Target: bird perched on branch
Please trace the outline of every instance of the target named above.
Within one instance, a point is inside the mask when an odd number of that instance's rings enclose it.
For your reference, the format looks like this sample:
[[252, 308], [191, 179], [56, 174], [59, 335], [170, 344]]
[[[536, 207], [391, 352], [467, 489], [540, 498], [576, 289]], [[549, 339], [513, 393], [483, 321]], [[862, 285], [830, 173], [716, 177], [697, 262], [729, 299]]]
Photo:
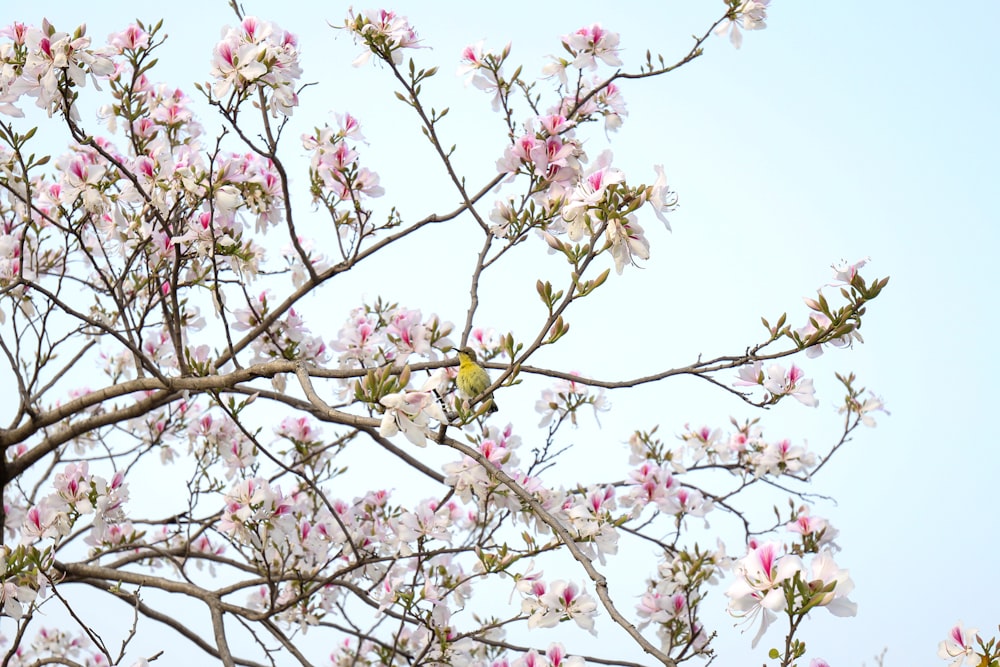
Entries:
[[[491, 384], [490, 377], [486, 370], [478, 364], [475, 351], [469, 347], [465, 347], [458, 351], [460, 364], [456, 382], [459, 391], [471, 400], [481, 395]], [[493, 400], [493, 395], [491, 393], [482, 399], [489, 402], [488, 413], [497, 412], [498, 408]]]

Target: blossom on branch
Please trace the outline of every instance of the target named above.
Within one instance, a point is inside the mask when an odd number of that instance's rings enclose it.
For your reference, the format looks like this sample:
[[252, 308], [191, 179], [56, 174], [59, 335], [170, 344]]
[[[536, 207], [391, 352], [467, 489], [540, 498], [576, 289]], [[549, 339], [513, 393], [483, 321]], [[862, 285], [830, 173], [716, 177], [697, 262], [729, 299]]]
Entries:
[[738, 380], [734, 382], [734, 386], [762, 386], [767, 392], [765, 402], [773, 403], [785, 396], [791, 396], [803, 404], [812, 407], [818, 406], [812, 379], [804, 377], [804, 371], [794, 364], [787, 370], [781, 364], [775, 363], [768, 366], [766, 376], [762, 368], [762, 362], [756, 361], [751, 364], [740, 367], [738, 371]]
[[849, 398], [845, 405], [838, 408], [838, 412], [842, 414], [846, 412], [856, 414], [864, 425], [870, 427], [876, 427], [876, 422], [871, 413], [878, 412], [882, 412], [886, 414], [890, 414], [885, 408], [883, 399], [869, 390], [869, 396], [860, 402], [857, 398]]
[[546, 586], [540, 582], [536, 582], [535, 597], [523, 599], [522, 610], [530, 615], [528, 622], [528, 628], [545, 628], [554, 627], [562, 621], [572, 620], [580, 627], [594, 634], [594, 618], [597, 611], [596, 602], [584, 589], [580, 589], [576, 584], [562, 580], [557, 580]]
[[[723, 36], [728, 35], [733, 46], [738, 49], [742, 44], [742, 30], [752, 31], [766, 29], [766, 13], [770, 0], [742, 0], [730, 11], [730, 17], [725, 18], [714, 31], [716, 35]], [[725, 0], [727, 5], [734, 4], [729, 0]]]
[[402, 431], [409, 441], [418, 446], [425, 446], [430, 418], [440, 423], [446, 423], [447, 419], [439, 403], [439, 398], [436, 390], [444, 381], [446, 375], [443, 369], [439, 369], [424, 384], [419, 391], [403, 391], [383, 396], [379, 402], [387, 408], [381, 421], [379, 432], [383, 437], [391, 437]]
[[615, 67], [621, 66], [622, 62], [619, 56], [619, 34], [614, 32], [603, 29], [601, 25], [596, 23], [588, 27], [583, 27], [572, 33], [562, 37], [562, 42], [571, 53], [575, 55], [573, 65], [579, 69], [596, 69], [598, 59], [608, 66]]
[[250, 16], [243, 19], [239, 27], [230, 27], [216, 46], [213, 55], [212, 76], [217, 80], [212, 88], [213, 95], [220, 100], [231, 93], [239, 97], [245, 96], [257, 89], [268, 96], [267, 104], [273, 116], [290, 116], [299, 102], [296, 87], [302, 72], [299, 62], [296, 37], [292, 34], [282, 30], [275, 24]]
[[783, 547], [780, 543], [771, 541], [750, 548], [746, 556], [736, 562], [733, 569], [737, 579], [726, 591], [726, 596], [730, 598], [728, 610], [734, 616], [752, 622], [759, 615], [760, 626], [751, 643], [755, 647], [768, 627], [776, 617], [775, 612], [784, 610], [786, 606], [785, 594], [782, 585], [804, 569], [801, 560], [795, 556], [782, 554]]
[[365, 64], [373, 53], [397, 66], [402, 62], [404, 48], [418, 48], [419, 39], [416, 32], [409, 24], [407, 18], [388, 10], [366, 10], [358, 15], [351, 9], [345, 22], [345, 27], [353, 34], [356, 43], [360, 41], [366, 44], [367, 49], [354, 60], [353, 65], [357, 67]]
[[938, 657], [950, 661], [950, 667], [960, 667], [964, 661], [967, 666], [980, 665], [980, 656], [976, 653], [973, 643], [979, 641], [978, 629], [972, 628], [965, 630], [961, 622], [951, 628], [946, 639], [941, 641], [938, 648]]

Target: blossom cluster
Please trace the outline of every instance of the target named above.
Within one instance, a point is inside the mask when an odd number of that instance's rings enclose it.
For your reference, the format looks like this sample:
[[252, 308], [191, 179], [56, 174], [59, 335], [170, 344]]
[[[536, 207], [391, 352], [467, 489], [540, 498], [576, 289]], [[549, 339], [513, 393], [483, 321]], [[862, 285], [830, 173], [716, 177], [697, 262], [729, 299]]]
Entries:
[[[51, 627], [40, 627], [30, 642], [23, 641], [10, 648], [8, 665], [12, 667], [28, 667], [32, 665], [72, 661], [72, 664], [84, 667], [107, 667], [111, 664], [106, 656], [83, 631], [75, 634]], [[9, 639], [0, 633], [0, 646], [7, 646]], [[132, 667], [146, 667], [144, 660], [133, 665]]]
[[[603, 562], [607, 556], [617, 553], [619, 537], [616, 492], [613, 486], [595, 485], [571, 490], [548, 487], [542, 477], [522, 468], [516, 449], [521, 445], [521, 439], [508, 424], [503, 430], [493, 426], [488, 427], [481, 436], [476, 437], [476, 449], [481, 457], [514, 480], [522, 490], [530, 494], [549, 515], [566, 527], [580, 549], [591, 557]], [[508, 486], [501, 483], [474, 456], [462, 455], [461, 459], [444, 464], [445, 483], [452, 487], [463, 502], [469, 503], [474, 500], [481, 511], [512, 511], [519, 522], [543, 534], [552, 529]]]
[[[820, 289], [816, 298], [806, 297], [804, 301], [811, 311], [807, 324], [795, 330], [799, 340], [807, 342], [814, 341], [826, 331], [832, 328], [833, 322], [831, 318], [832, 312]], [[813, 358], [820, 356], [827, 345], [838, 348], [850, 347], [855, 342], [864, 343], [863, 338], [856, 327], [850, 327], [840, 335], [830, 338], [821, 343], [814, 343], [806, 346], [806, 357]], [[843, 260], [831, 266], [834, 276], [833, 281], [823, 287], [847, 288], [851, 286], [860, 269], [871, 260], [867, 257], [850, 264]]]
[[110, 481], [90, 473], [88, 463], [84, 462], [77, 464], [67, 464], [63, 471], [55, 475], [53, 481], [54, 491], [43, 498], [26, 512], [21, 531], [23, 544], [33, 544], [45, 538], [59, 539], [66, 536], [83, 516], [93, 515], [93, 521], [86, 542], [94, 546], [127, 543], [134, 538], [131, 522], [127, 520], [123, 505], [129, 498], [128, 484], [124, 482], [124, 472], [117, 471]]
[[344, 26], [352, 35], [356, 42], [364, 43], [366, 48], [353, 62], [354, 66], [360, 66], [367, 63], [373, 53], [397, 65], [401, 63], [405, 49], [418, 48], [419, 39], [415, 30], [410, 25], [406, 17], [400, 16], [389, 10], [382, 9], [378, 10], [366, 10], [357, 14], [350, 10]]
[[593, 410], [596, 419], [599, 413], [608, 411], [612, 408], [603, 388], [598, 388], [596, 392], [591, 393], [591, 388], [587, 385], [572, 380], [560, 379], [555, 382], [551, 388], [544, 389], [535, 405], [535, 410], [543, 416], [538, 427], [555, 426], [568, 418], [573, 425], [577, 425], [577, 412], [584, 406], [590, 406]]
[[838, 567], [829, 548], [822, 548], [813, 553], [808, 568], [800, 556], [786, 552], [785, 545], [777, 541], [759, 542], [752, 540], [748, 546], [748, 553], [734, 563], [733, 570], [736, 578], [725, 593], [730, 598], [729, 613], [752, 624], [759, 618], [759, 628], [751, 643], [756, 646], [779, 612], [790, 616], [803, 615], [814, 607], [823, 607], [836, 616], [855, 616], [858, 606], [847, 597], [854, 588], [847, 570]]
[[523, 593], [522, 611], [529, 615], [528, 628], [541, 628], [554, 627], [563, 620], [572, 620], [581, 628], [593, 632], [594, 614], [598, 608], [596, 602], [585, 590], [573, 583], [562, 580], [555, 580], [548, 584], [540, 576], [544, 573], [539, 572], [533, 576], [520, 578], [515, 586]]
[[[602, 116], [607, 130], [617, 130], [627, 112], [621, 91], [613, 82], [585, 78], [582, 72], [596, 70], [600, 62], [613, 68], [620, 65], [617, 34], [596, 24], [562, 37], [563, 47], [573, 58], [556, 58], [545, 68], [545, 75], [557, 79], [561, 94], [559, 104], [525, 120], [523, 133], [513, 137], [497, 164], [497, 171], [512, 180], [516, 175], [528, 175], [530, 198], [541, 207], [533, 222], [545, 230], [548, 243], [554, 250], [565, 250], [552, 234], [566, 234], [573, 244], [601, 233], [605, 238], [605, 249], [610, 251], [618, 273], [637, 259], [649, 259], [649, 244], [634, 212], [648, 202], [669, 230], [670, 226], [663, 214], [676, 207], [677, 196], [667, 185], [662, 166], [656, 166], [657, 179], [653, 186], [630, 187], [621, 171], [611, 167], [611, 152], [604, 152], [589, 170], [584, 167], [588, 159], [575, 132], [580, 125]], [[481, 42], [465, 48], [459, 72], [480, 89], [492, 93], [494, 110], [505, 107], [513, 86], [503, 73], [503, 65], [512, 51], [509, 44], [498, 53], [485, 51]], [[493, 235], [503, 238], [516, 238], [526, 226], [523, 204], [509, 198], [497, 201], [491, 215]], [[567, 68], [579, 69], [575, 88], [570, 88]]]
[[11, 40], [0, 45], [0, 113], [21, 118], [24, 112], [14, 103], [22, 96], [34, 98], [38, 107], [46, 110], [50, 116], [60, 111], [79, 121], [79, 115], [71, 105], [69, 92], [72, 87], [85, 87], [88, 75], [95, 80], [109, 75], [115, 70], [111, 57], [115, 51], [109, 47], [91, 48], [91, 38], [86, 35], [86, 25], [81, 25], [72, 34], [60, 31], [44, 19], [40, 28], [16, 22], [3, 29], [0, 35]]
[[212, 89], [213, 95], [220, 100], [232, 96], [227, 106], [247, 98], [258, 91], [267, 99], [267, 106], [273, 115], [290, 116], [299, 102], [295, 86], [302, 73], [298, 60], [297, 37], [272, 23], [250, 16], [244, 18], [238, 27], [230, 27], [216, 45], [213, 54], [211, 74], [215, 80]]
[[[378, 300], [372, 304], [366, 304], [352, 309], [331, 345], [331, 351], [337, 355], [337, 365], [342, 370], [371, 368], [389, 364], [400, 366], [406, 364], [414, 355], [433, 361], [441, 359], [446, 352], [455, 346], [449, 335], [453, 329], [453, 323], [441, 320], [435, 313], [424, 317], [421, 311]], [[344, 381], [341, 386], [344, 391], [353, 390], [353, 383]]]
[[439, 424], [447, 423], [447, 419], [439, 401], [439, 391], [447, 376], [443, 369], [433, 374], [419, 390], [406, 390], [385, 395], [380, 400], [381, 405], [386, 408], [379, 429], [380, 436], [391, 437], [402, 431], [411, 443], [424, 447], [431, 418]]
[[[303, 147], [310, 153], [310, 174], [311, 190], [314, 202], [321, 202], [331, 211], [334, 224], [341, 238], [353, 237], [358, 240], [372, 233], [374, 227], [370, 221], [370, 214], [360, 206], [365, 199], [380, 197], [385, 191], [379, 184], [378, 174], [360, 165], [358, 151], [347, 142], [365, 141], [359, 122], [348, 113], [336, 114], [337, 124], [336, 129], [327, 124], [315, 129], [313, 133], [302, 136]], [[345, 258], [350, 254], [342, 246], [341, 251]], [[340, 211], [339, 204], [347, 203], [347, 207]]]
[[[244, 279], [256, 277], [265, 250], [245, 232], [248, 222], [260, 233], [284, 219], [284, 195], [274, 163], [254, 152], [218, 153], [210, 166], [205, 163], [199, 138], [203, 130], [191, 111], [189, 98], [180, 90], [151, 82], [144, 64], [157, 44], [141, 23], [109, 36], [108, 46], [94, 51], [81, 26], [72, 37], [45, 22], [40, 29], [15, 23], [3, 32], [14, 40], [2, 44], [4, 76], [19, 77], [3, 87], [3, 95], [11, 105], [20, 95], [37, 95], [40, 105], [53, 105], [53, 85], [84, 85], [83, 70], [108, 81], [114, 101], [101, 107], [98, 113], [113, 134], [124, 124], [127, 136], [122, 149], [113, 140], [97, 135], [87, 144], [71, 144], [70, 151], [54, 160], [55, 179], [11, 173], [11, 184], [29, 180], [31, 190], [9, 190], [15, 223], [6, 222], [0, 233], [0, 278], [5, 284], [19, 275], [32, 280], [41, 273], [60, 272], [65, 264], [55, 226], [77, 227], [79, 244], [70, 245], [70, 251], [82, 250], [95, 275], [135, 274], [134, 256], [142, 257], [147, 272], [160, 274], [154, 283], [162, 295], [170, 290], [168, 269], [178, 251], [185, 262], [184, 280], [197, 281], [208, 272], [207, 264], [226, 264]], [[248, 19], [226, 39], [243, 40], [244, 60], [256, 48], [256, 65], [269, 67], [269, 73], [254, 80], [274, 89], [273, 101], [282, 99], [297, 75], [293, 39], [285, 34], [277, 44], [273, 38], [274, 27]], [[125, 282], [126, 298], [140, 304], [155, 300], [160, 294], [143, 289], [137, 277]], [[77, 212], [88, 213], [83, 224], [71, 222]], [[23, 206], [29, 191], [38, 202], [31, 207]], [[33, 78], [40, 84], [35, 89], [23, 82]], [[60, 71], [69, 78], [58, 84]]]
[[233, 313], [235, 320], [232, 328], [237, 331], [248, 331], [257, 327], [266, 327], [267, 334], [254, 337], [251, 347], [255, 353], [254, 363], [276, 359], [301, 359], [323, 364], [329, 359], [329, 353], [327, 345], [321, 337], [311, 333], [300, 313], [293, 308], [268, 326], [274, 296], [266, 290], [247, 303], [247, 307], [235, 309]]
[[[567, 253], [568, 248], [553, 235], [565, 234], [571, 243], [589, 240], [592, 235], [604, 235], [604, 248], [611, 253], [617, 273], [621, 274], [626, 264], [634, 264], [636, 259], [649, 259], [649, 242], [634, 212], [647, 202], [669, 231], [670, 226], [664, 214], [674, 209], [678, 198], [667, 184], [662, 166], [656, 166], [657, 179], [652, 186], [630, 187], [623, 172], [611, 166], [612, 158], [610, 151], [603, 152], [591, 168], [584, 170], [583, 164], [588, 160], [578, 141], [573, 138], [572, 128], [577, 124], [559, 113], [535, 118], [526, 124], [527, 131], [508, 148], [497, 164], [498, 171], [513, 175], [524, 173], [533, 179], [532, 194], [546, 213], [543, 235], [551, 249]], [[496, 223], [494, 232], [502, 236], [512, 235], [518, 216], [510, 200], [497, 202], [491, 217]], [[533, 129], [534, 121], [540, 125], [537, 131]]]
[[773, 441], [766, 439], [757, 421], [738, 423], [734, 420], [735, 431], [727, 434], [720, 428], [686, 426], [678, 438], [681, 444], [672, 447], [661, 441], [651, 433], [636, 431], [629, 439], [630, 463], [640, 465], [629, 475], [635, 487], [629, 492], [630, 503], [640, 509], [648, 503], [655, 503], [663, 512], [675, 506], [674, 494], [678, 492], [673, 476], [706, 468], [723, 467], [735, 475], [759, 478], [766, 475], [775, 476], [783, 475], [806, 476], [818, 463], [817, 455], [802, 445], [794, 445], [787, 438]]
[[689, 550], [682, 550], [672, 554], [667, 550], [657, 569], [656, 574], [647, 581], [647, 589], [636, 606], [636, 613], [641, 620], [639, 627], [643, 629], [650, 625], [654, 626], [664, 652], [671, 652], [675, 649], [690, 650], [695, 654], [705, 651], [709, 645], [709, 635], [698, 619], [698, 609], [705, 595], [704, 585], [717, 585], [724, 571], [730, 567], [730, 560], [726, 555], [725, 548], [720, 542], [717, 550], [703, 550], [696, 546]]

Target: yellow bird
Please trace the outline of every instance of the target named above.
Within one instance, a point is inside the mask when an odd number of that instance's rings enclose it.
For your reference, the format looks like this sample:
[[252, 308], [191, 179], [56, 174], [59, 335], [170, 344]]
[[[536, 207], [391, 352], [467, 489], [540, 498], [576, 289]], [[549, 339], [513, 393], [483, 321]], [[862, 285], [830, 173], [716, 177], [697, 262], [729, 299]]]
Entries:
[[[460, 363], [459, 369], [456, 379], [456, 383], [459, 391], [471, 400], [481, 395], [491, 384], [490, 377], [486, 370], [478, 364], [475, 351], [468, 346], [458, 351]], [[491, 401], [487, 412], [492, 413], [499, 410], [494, 401], [492, 393], [482, 399]]]

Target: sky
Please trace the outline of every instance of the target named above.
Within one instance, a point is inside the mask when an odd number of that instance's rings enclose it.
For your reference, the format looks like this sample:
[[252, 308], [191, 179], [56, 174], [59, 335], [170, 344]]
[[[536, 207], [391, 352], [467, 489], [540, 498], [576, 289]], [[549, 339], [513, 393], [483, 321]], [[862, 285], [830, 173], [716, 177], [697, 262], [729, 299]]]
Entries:
[[[643, 219], [653, 254], [642, 270], [629, 269], [585, 304], [586, 314], [571, 317], [576, 339], [539, 360], [618, 380], [746, 348], [761, 336], [760, 318], [788, 312], [791, 321], [805, 323], [801, 299], [829, 280], [831, 262], [871, 257], [862, 275], [892, 278], [884, 294], [870, 306], [862, 331], [866, 343], [801, 363], [821, 388], [816, 409], [782, 404], [764, 416], [772, 434], [783, 432], [822, 447], [836, 421], [834, 372], [856, 371], [862, 384], [884, 398], [891, 416], [881, 415], [877, 429], [861, 431], [816, 479], [816, 491], [836, 499], [816, 506], [840, 530], [838, 564], [851, 570], [858, 617], [838, 620], [820, 612], [804, 629], [811, 656], [822, 656], [834, 667], [868, 665], [886, 648], [885, 666], [946, 664], [936, 657], [937, 643], [957, 620], [988, 633], [1000, 623], [996, 570], [999, 449], [988, 437], [997, 373], [994, 296], [1000, 208], [995, 197], [1000, 141], [996, 46], [989, 33], [1000, 20], [1000, 5], [988, 1], [941, 3], [925, 10], [911, 1], [815, 3], [773, 0], [766, 30], [747, 34], [739, 51], [722, 38], [709, 40], [704, 56], [666, 77], [623, 84], [630, 115], [611, 141], [616, 167], [652, 183], [654, 164], [662, 164], [681, 201], [669, 234], [651, 216]], [[675, 61], [722, 10], [722, 2], [498, 3], [468, 11], [468, 2], [400, 2], [390, 8], [408, 17], [429, 49], [413, 53], [424, 65], [439, 64], [442, 72], [426, 87], [436, 106], [453, 108], [444, 130], [473, 183], [489, 178], [506, 139], [485, 95], [452, 76], [462, 47], [483, 38], [494, 49], [512, 41], [513, 59], [538, 74], [546, 54], [559, 52], [559, 36], [595, 22], [620, 33], [626, 65], [637, 66], [648, 49]], [[341, 24], [348, 5], [336, 2], [275, 4], [250, 1], [244, 9], [299, 35], [308, 88], [295, 118], [293, 136], [329, 119], [327, 111], [349, 111], [360, 119], [369, 142], [362, 159], [381, 174], [388, 198], [413, 219], [457, 204], [439, 173], [413, 168], [427, 157], [425, 141], [396, 99], [385, 69], [349, 66], [359, 49], [324, 23]], [[155, 77], [194, 93], [192, 82], [208, 80], [210, 50], [232, 15], [222, 0], [203, 1], [194, 17], [185, 5], [37, 1], [0, 10], [0, 23], [49, 21], [66, 30], [85, 20], [95, 40], [135, 19], [164, 19], [169, 39]], [[433, 252], [399, 251], [382, 270], [347, 284], [340, 314], [378, 294], [458, 323], [464, 321], [468, 288], [447, 278], [461, 259], [447, 249], [467, 238], [461, 229], [443, 228], [427, 236]], [[620, 447], [630, 429], [658, 423], [671, 434], [687, 423], [725, 426], [730, 416], [757, 416], [737, 401], [683, 379], [663, 393], [635, 389], [611, 395], [616, 422], [602, 422], [608, 445]], [[534, 272], [517, 270], [488, 279], [477, 323], [504, 331], [518, 320], [519, 294], [533, 300]], [[757, 650], [720, 615], [719, 665], [764, 663], [767, 640]], [[525, 386], [497, 394], [500, 401], [533, 425], [533, 396]]]

